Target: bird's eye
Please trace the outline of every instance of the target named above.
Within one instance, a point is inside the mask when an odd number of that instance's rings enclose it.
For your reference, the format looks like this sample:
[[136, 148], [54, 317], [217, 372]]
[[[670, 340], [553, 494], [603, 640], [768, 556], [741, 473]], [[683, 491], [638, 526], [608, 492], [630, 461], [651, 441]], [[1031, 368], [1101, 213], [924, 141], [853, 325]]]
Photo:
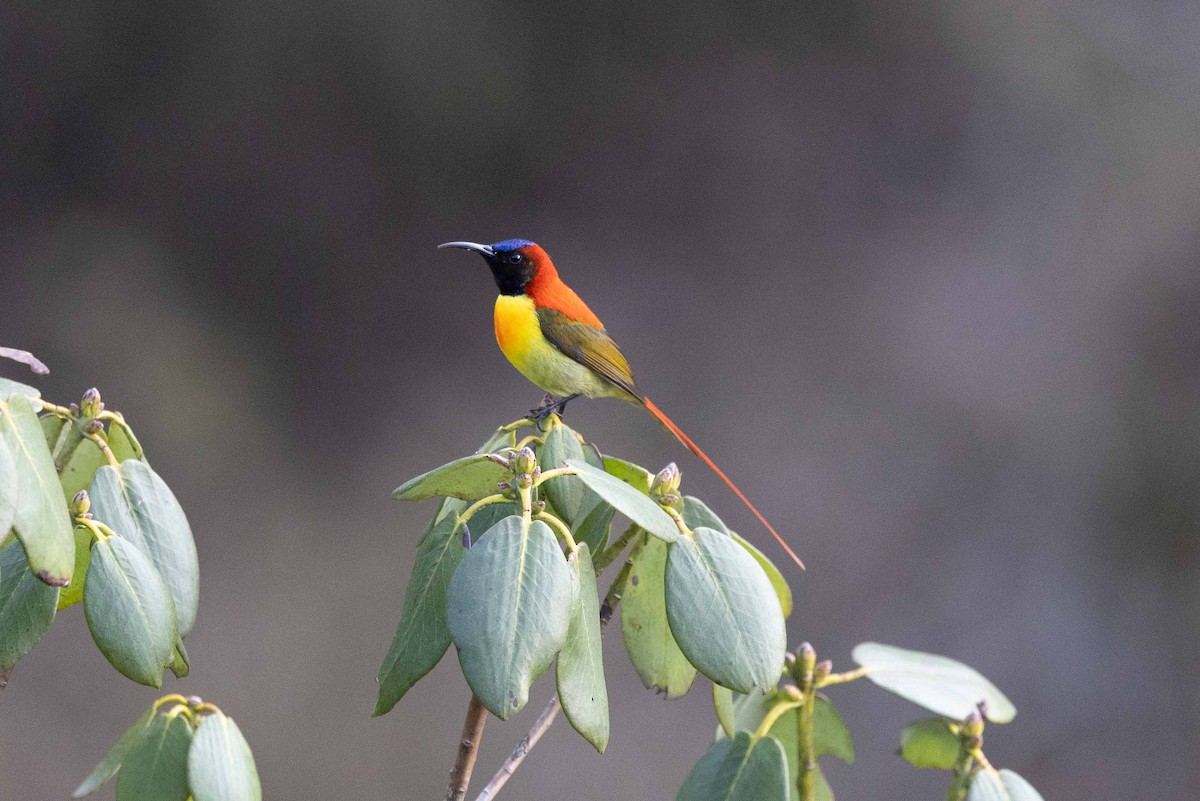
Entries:
[[508, 261], [513, 264], [519, 264], [522, 258], [521, 254], [517, 253], [513, 253], [508, 257]]

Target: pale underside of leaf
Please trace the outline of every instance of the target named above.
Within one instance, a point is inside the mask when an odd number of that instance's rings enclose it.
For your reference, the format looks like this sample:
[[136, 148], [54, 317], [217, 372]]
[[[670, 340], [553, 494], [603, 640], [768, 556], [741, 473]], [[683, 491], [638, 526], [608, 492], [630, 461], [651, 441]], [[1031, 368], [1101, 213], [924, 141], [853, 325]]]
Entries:
[[187, 777], [194, 801], [262, 801], [261, 785], [250, 747], [236, 723], [225, 715], [217, 713], [205, 716], [197, 729], [188, 756]]
[[971, 667], [947, 657], [875, 643], [861, 643], [852, 651], [852, 659], [867, 669], [866, 677], [876, 684], [933, 712], [960, 721], [973, 711], [980, 702], [986, 703], [987, 720], [1001, 724], [1011, 721], [1016, 715], [1016, 708], [991, 682]]

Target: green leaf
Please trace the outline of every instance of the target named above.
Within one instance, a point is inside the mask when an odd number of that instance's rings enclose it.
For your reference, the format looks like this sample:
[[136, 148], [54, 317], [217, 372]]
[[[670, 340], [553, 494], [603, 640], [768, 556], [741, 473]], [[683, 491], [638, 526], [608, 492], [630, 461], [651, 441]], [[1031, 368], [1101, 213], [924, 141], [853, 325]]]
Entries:
[[576, 469], [578, 477], [604, 500], [646, 531], [668, 542], [674, 542], [680, 536], [674, 521], [657, 503], [625, 482], [580, 460], [569, 460], [568, 465]]
[[[386, 715], [406, 693], [440, 661], [451, 641], [446, 615], [446, 601], [449, 582], [463, 555], [461, 531], [454, 531], [455, 519], [470, 506], [466, 501], [447, 497], [442, 502], [418, 544], [417, 554], [405, 592], [400, 621], [378, 675], [379, 691], [373, 716]], [[477, 540], [501, 519], [519, 511], [514, 504], [494, 504], [475, 512], [467, 526]], [[476, 453], [489, 453], [515, 444], [514, 433], [498, 431]]]
[[131, 543], [119, 536], [111, 536], [93, 545], [89, 577], [84, 594], [84, 610], [87, 624], [99, 649], [116, 669], [130, 679], [148, 686], [161, 687], [163, 669], [172, 661], [178, 631], [174, 607], [169, 590], [149, 558]]
[[902, 731], [900, 737], [901, 743], [900, 756], [915, 767], [949, 770], [953, 768], [959, 758], [960, 742], [958, 735], [951, 730], [950, 722], [943, 718], [927, 718], [908, 724]]
[[573, 532], [574, 537], [578, 543], [586, 543], [593, 552], [600, 553], [607, 546], [611, 530], [611, 526], [616, 510], [606, 502], [600, 501], [588, 514]]
[[513, 515], [521, 515], [520, 505], [513, 503], [496, 503], [488, 506], [476, 512], [470, 519], [468, 526], [471, 536], [472, 543], [477, 543], [502, 520]]
[[131, 437], [126, 428], [111, 421], [107, 433], [109, 447], [117, 461], [121, 463], [132, 459], [145, 461], [144, 450], [135, 436]]
[[400, 620], [390, 647], [379, 670], [379, 693], [373, 716], [386, 715], [406, 693], [440, 661], [451, 641], [446, 615], [447, 590], [451, 579], [463, 556], [462, 537], [454, 530], [458, 513], [452, 513], [434, 523], [419, 544], [415, 561], [405, 592]]
[[[832, 755], [852, 764], [855, 757], [852, 739], [838, 712], [824, 695], [818, 693], [814, 710], [814, 724], [813, 745], [816, 756]], [[796, 789], [799, 771], [798, 709], [792, 709], [782, 714], [775, 722], [768, 733], [780, 741], [788, 761], [788, 783], [793, 801], [799, 797]], [[755, 732], [771, 708], [785, 699], [778, 689], [764, 694], [756, 693], [738, 697], [734, 702], [734, 728], [738, 731]], [[814, 782], [815, 798], [833, 799], [833, 795], [818, 764]]]
[[654, 476], [644, 468], [631, 462], [607, 455], [603, 455], [602, 460], [604, 470], [644, 494], [648, 494], [650, 490]]
[[[502, 427], [495, 430], [486, 442], [475, 451], [475, 455], [489, 454], [515, 447], [516, 440], [515, 431], [504, 431]], [[454, 498], [445, 498], [435, 514], [434, 521], [435, 524], [450, 513], [460, 514], [468, 508], [469, 504]], [[429, 536], [432, 526], [427, 528], [424, 536]], [[497, 507], [487, 507], [492, 510]]]
[[58, 600], [58, 609], [62, 610], [82, 601], [87, 572], [90, 564], [91, 553], [90, 549], [93, 539], [90, 529], [84, 526], [76, 525], [73, 530], [73, 534], [75, 546], [75, 564], [71, 584], [61, 589]]
[[790, 588], [779, 569], [757, 548], [739, 535], [728, 528], [720, 518], [701, 500], [693, 496], [685, 496], [681, 515], [689, 528], [694, 529], [702, 527], [712, 528], [728, 534], [754, 557], [768, 577], [778, 597], [785, 618], [790, 615], [793, 607], [793, 600]]
[[505, 431], [503, 426], [495, 430], [489, 438], [475, 453], [479, 454], [496, 453], [501, 452], [507, 449], [515, 448], [516, 440], [516, 430]]
[[191, 630], [196, 618], [199, 594], [199, 567], [195, 543], [185, 514], [169, 487], [145, 462], [130, 459], [118, 467], [104, 466], [97, 471], [91, 490], [92, 512], [95, 519], [103, 522], [149, 557], [170, 590], [178, 620], [179, 635], [184, 638]]
[[46, 585], [34, 577], [29, 568], [23, 547], [18, 543], [14, 543], [0, 551], [0, 669], [12, 667], [40, 641], [50, 627], [55, 617], [59, 588]]
[[569, 570], [552, 530], [539, 520], [527, 526], [518, 515], [501, 520], [465, 554], [450, 583], [447, 613], [449, 627], [467, 683], [481, 703], [503, 720], [525, 707], [530, 683], [545, 671], [566, 640], [574, 591]]
[[702, 527], [693, 532], [694, 538], [681, 537], [669, 547], [665, 571], [666, 609], [671, 630], [682, 651], [699, 671], [715, 682], [742, 693], [773, 688], [781, 676], [786, 645], [786, 632], [781, 607], [769, 580], [753, 557], [728, 536], [716, 530]]
[[185, 801], [190, 797], [187, 776], [189, 751], [193, 738], [191, 726], [182, 714], [162, 714], [154, 717], [129, 749], [121, 763], [116, 785], [116, 801]]
[[834, 795], [819, 765], [815, 768], [814, 777], [814, 801], [834, 801]]
[[141, 736], [156, 713], [156, 709], [152, 707], [146, 710], [138, 720], [119, 739], [100, 762], [74, 791], [73, 797], [80, 798], [96, 790], [116, 774], [127, 754]]
[[768, 736], [756, 739], [746, 732], [738, 732], [733, 739], [723, 739], [713, 744], [693, 768], [676, 796], [677, 801], [786, 801], [789, 797], [786, 760], [782, 746], [775, 738]]
[[814, 749], [818, 756], [831, 755], [849, 764], [853, 764], [855, 760], [855, 750], [852, 737], [840, 714], [825, 695], [817, 694], [814, 706]]
[[59, 474], [59, 478], [64, 499], [69, 503], [80, 490], [88, 489], [91, 485], [97, 470], [108, 463], [104, 453], [94, 441], [84, 438], [79, 441]]
[[610, 726], [607, 690], [604, 676], [599, 621], [599, 596], [589, 547], [584, 542], [567, 563], [579, 588], [577, 601], [572, 612], [566, 640], [558, 656], [556, 670], [557, 691], [565, 714], [571, 724], [598, 752], [603, 753], [609, 740]]
[[497, 484], [512, 477], [511, 470], [491, 460], [488, 454], [476, 454], [458, 459], [407, 481], [393, 491], [392, 496], [396, 500], [417, 501], [440, 496], [473, 501], [498, 493]]
[[933, 712], [959, 721], [974, 711], [978, 702], [987, 702], [987, 720], [997, 723], [1007, 723], [1016, 716], [1016, 708], [993, 684], [972, 668], [951, 658], [869, 642], [858, 645], [852, 653], [852, 658], [867, 670], [867, 678], [879, 686]]
[[[590, 488], [576, 476], [563, 476], [546, 481], [540, 486], [564, 521], [574, 530], [602, 501]], [[588, 461], [584, 448], [581, 444], [577, 434], [563, 423], [557, 421], [546, 435], [538, 457], [540, 467], [543, 472], [566, 466], [569, 460]]]
[[183, 642], [181, 638], [177, 638], [172, 655], [172, 660], [167, 666], [176, 678], [186, 678], [190, 673], [190, 660]]
[[726, 534], [732, 534], [731, 530], [726, 525], [704, 502], [694, 496], [685, 496], [681, 510], [681, 515], [690, 529], [705, 527], [714, 529]]
[[1010, 770], [1003, 769], [994, 774], [984, 769], [976, 771], [965, 801], [1043, 801], [1042, 795], [1022, 777]]
[[53, 461], [32, 402], [23, 397], [13, 397], [6, 401], [0, 401], [0, 437], [6, 444], [15, 466], [17, 478], [17, 503], [13, 523], [13, 529], [25, 548], [31, 571], [43, 582], [56, 586], [66, 586], [72, 577], [74, 562], [74, 542], [71, 531], [72, 527]]
[[0, 402], [4, 402], [9, 400], [14, 397], [22, 397], [36, 400], [41, 397], [40, 391], [33, 387], [8, 379], [0, 378]]
[[733, 706], [733, 692], [729, 689], [713, 683], [712, 688], [714, 711], [721, 729], [726, 737], [733, 737], [736, 730]]
[[196, 731], [188, 757], [187, 775], [194, 801], [262, 801], [261, 786], [251, 750], [236, 723], [224, 714], [215, 713], [205, 716]]
[[632, 565], [624, 590], [620, 607], [621, 629], [624, 642], [632, 663], [645, 687], [663, 692], [669, 700], [685, 695], [696, 676], [696, 669], [686, 658], [676, 642], [667, 622], [664, 579], [668, 545], [660, 539], [643, 533], [635, 545], [630, 557]]
[[9, 532], [15, 519], [19, 494], [19, 480], [15, 461], [4, 439], [0, 437], [0, 536]]

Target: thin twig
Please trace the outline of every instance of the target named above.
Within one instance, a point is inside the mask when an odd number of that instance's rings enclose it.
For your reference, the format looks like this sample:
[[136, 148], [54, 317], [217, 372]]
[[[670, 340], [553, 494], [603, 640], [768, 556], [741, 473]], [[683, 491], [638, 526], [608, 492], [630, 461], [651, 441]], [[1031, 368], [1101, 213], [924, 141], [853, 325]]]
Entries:
[[466, 795], [488, 714], [487, 710], [479, 700], [472, 694], [465, 719], [456, 758], [452, 768], [446, 797], [446, 801], [463, 801]]
[[488, 801], [493, 798], [507, 782], [542, 736], [551, 726], [562, 709], [558, 696], [554, 695], [536, 721], [485, 787], [476, 797], [475, 801]]
[[842, 673], [830, 674], [826, 676], [818, 682], [818, 687], [821, 688], [832, 685], [850, 682], [866, 676], [869, 671], [867, 667], [860, 667], [856, 669]]

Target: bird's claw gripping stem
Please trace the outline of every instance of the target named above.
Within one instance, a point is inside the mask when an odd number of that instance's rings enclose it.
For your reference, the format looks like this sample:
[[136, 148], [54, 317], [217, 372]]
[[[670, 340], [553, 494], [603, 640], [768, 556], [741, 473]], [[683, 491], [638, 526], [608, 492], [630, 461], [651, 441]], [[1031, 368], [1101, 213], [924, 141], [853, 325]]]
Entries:
[[564, 414], [567, 403], [576, 398], [579, 397], [579, 393], [572, 394], [556, 400], [553, 395], [547, 393], [539, 406], [530, 410], [530, 414], [540, 430], [543, 422], [552, 414], [557, 414], [561, 416]]

